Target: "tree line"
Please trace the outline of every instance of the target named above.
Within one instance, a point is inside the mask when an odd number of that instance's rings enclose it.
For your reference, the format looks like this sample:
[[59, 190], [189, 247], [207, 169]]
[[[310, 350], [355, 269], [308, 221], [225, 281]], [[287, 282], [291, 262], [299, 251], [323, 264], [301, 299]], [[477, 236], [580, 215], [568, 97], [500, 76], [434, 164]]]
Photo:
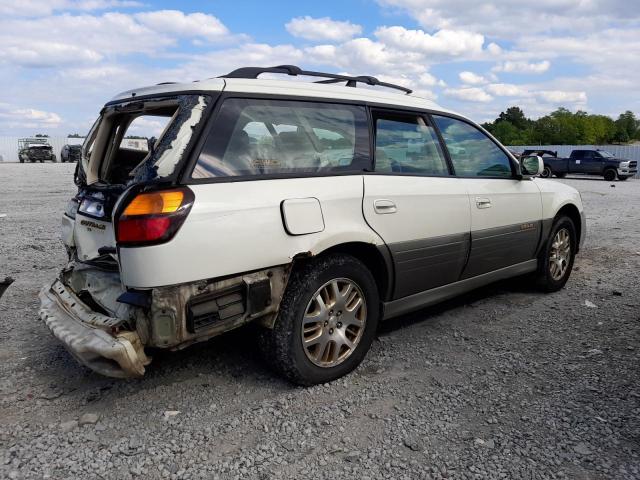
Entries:
[[605, 115], [589, 114], [580, 110], [574, 113], [565, 108], [559, 108], [551, 113], [536, 120], [528, 119], [520, 107], [511, 106], [494, 120], [481, 125], [495, 136], [502, 144], [509, 145], [585, 145], [620, 143], [625, 143], [636, 140], [640, 140], [640, 122], [632, 111], [627, 111], [623, 113], [615, 120]]

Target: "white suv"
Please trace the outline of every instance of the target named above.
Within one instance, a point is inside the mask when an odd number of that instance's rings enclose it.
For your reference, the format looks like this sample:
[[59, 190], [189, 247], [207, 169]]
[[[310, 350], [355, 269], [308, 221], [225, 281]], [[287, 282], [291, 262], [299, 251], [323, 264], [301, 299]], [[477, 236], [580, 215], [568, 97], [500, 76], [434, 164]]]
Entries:
[[[533, 178], [543, 168], [538, 156], [518, 160], [474, 122], [411, 94], [410, 90], [373, 79], [304, 71], [292, 65], [267, 68], [241, 68], [223, 77], [187, 84], [165, 84], [124, 92], [106, 104], [86, 140], [76, 174], [78, 192], [63, 215], [63, 239], [70, 261], [55, 281], [41, 291], [41, 319], [81, 363], [105, 375], [120, 377], [142, 376], [149, 361], [148, 348], [179, 349], [254, 321], [262, 327], [261, 342], [266, 359], [292, 381], [306, 385], [329, 381], [354, 370], [369, 349], [380, 322], [507, 277], [528, 274], [547, 292], [562, 288], [570, 275], [575, 255], [586, 235], [582, 203], [578, 191], [558, 182]], [[133, 144], [134, 125], [164, 125], [156, 138]], [[259, 79], [262, 73], [321, 78], [316, 83]], [[374, 88], [353, 88], [360, 83]]]

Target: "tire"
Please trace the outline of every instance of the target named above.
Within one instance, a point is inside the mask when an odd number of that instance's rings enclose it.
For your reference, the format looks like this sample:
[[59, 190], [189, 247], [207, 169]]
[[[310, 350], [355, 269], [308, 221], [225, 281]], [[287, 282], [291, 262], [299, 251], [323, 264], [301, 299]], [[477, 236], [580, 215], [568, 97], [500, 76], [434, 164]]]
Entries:
[[[571, 273], [575, 259], [575, 255], [578, 243], [575, 225], [569, 217], [562, 216], [555, 219], [546, 243], [538, 258], [538, 269], [536, 273], [536, 283], [539, 288], [546, 292], [554, 292], [563, 288], [567, 281]], [[563, 265], [564, 270], [558, 270], [560, 265], [554, 262], [555, 266], [552, 262], [552, 258], [557, 258], [561, 253], [564, 258], [560, 260]], [[568, 240], [568, 252], [563, 248], [564, 238]]]
[[607, 181], [613, 181], [616, 179], [617, 173], [614, 169], [606, 169], [604, 172], [604, 180]]
[[545, 165], [540, 175], [543, 178], [551, 178], [553, 174], [551, 168], [547, 165]]
[[[273, 329], [261, 331], [260, 344], [264, 357], [278, 372], [294, 383], [305, 386], [328, 382], [348, 374], [360, 364], [370, 347], [376, 333], [380, 314], [379, 295], [374, 277], [364, 264], [352, 256], [341, 254], [332, 254], [314, 259], [293, 270], [281, 303], [278, 315]], [[345, 338], [353, 343], [351, 347], [342, 342]], [[322, 308], [317, 298], [322, 298], [326, 309]], [[357, 298], [361, 299], [360, 304], [354, 308]], [[338, 295], [345, 299], [342, 307]], [[307, 330], [303, 332], [303, 324], [307, 325]], [[325, 294], [333, 292], [334, 298]], [[310, 343], [306, 346], [305, 339]]]
[[626, 180], [631, 177], [628, 176], [618, 176], [618, 180], [622, 181], [626, 181]]
[[21, 158], [19, 159], [20, 163], [24, 163], [24, 158]]

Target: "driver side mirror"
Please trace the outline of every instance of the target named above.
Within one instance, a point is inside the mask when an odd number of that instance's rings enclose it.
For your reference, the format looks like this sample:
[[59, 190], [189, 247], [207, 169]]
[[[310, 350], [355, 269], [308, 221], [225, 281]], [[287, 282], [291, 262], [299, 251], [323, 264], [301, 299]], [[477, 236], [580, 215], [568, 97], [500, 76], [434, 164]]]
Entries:
[[541, 175], [544, 169], [544, 162], [540, 156], [526, 156], [520, 158], [520, 163], [521, 167], [522, 175], [527, 176], [536, 176]]

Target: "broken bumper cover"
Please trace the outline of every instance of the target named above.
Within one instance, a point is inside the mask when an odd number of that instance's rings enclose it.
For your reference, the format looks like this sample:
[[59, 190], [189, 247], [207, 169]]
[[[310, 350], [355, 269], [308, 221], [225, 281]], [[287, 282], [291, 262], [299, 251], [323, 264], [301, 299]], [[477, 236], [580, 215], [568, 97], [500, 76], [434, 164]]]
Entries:
[[[145, 371], [145, 367], [150, 361], [144, 352], [140, 338], [136, 332], [126, 331], [116, 334], [110, 333], [108, 324], [117, 321], [93, 311], [79, 300], [59, 279], [50, 286], [44, 286], [39, 295], [41, 302], [40, 317], [58, 340], [62, 342], [68, 350], [79, 362], [100, 374], [116, 378], [141, 377]], [[105, 329], [98, 327], [97, 322], [105, 325]]]

